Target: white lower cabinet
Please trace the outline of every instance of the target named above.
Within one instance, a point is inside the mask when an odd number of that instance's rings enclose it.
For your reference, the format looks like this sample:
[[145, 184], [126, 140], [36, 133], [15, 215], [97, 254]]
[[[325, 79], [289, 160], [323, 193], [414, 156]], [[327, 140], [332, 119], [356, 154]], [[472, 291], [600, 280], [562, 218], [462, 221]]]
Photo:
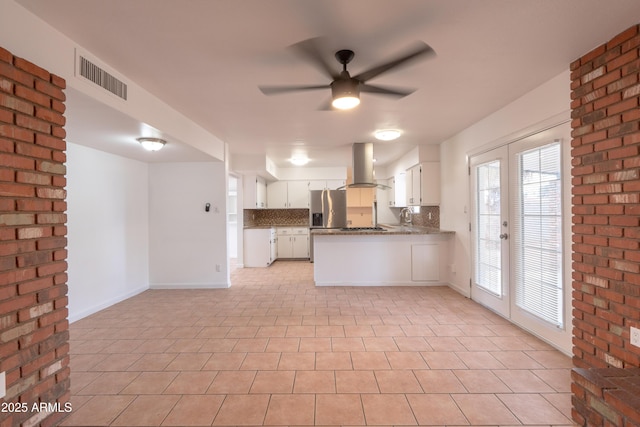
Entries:
[[276, 230], [273, 228], [259, 228], [255, 229], [244, 229], [244, 240], [243, 244], [244, 250], [244, 267], [265, 267], [270, 265], [277, 258], [277, 248], [276, 244], [277, 239]]
[[440, 248], [438, 244], [411, 244], [411, 277], [412, 281], [422, 282], [425, 281], [440, 281]]
[[283, 228], [279, 227], [277, 230], [277, 238], [278, 258], [309, 258], [309, 229], [304, 227], [289, 227]]

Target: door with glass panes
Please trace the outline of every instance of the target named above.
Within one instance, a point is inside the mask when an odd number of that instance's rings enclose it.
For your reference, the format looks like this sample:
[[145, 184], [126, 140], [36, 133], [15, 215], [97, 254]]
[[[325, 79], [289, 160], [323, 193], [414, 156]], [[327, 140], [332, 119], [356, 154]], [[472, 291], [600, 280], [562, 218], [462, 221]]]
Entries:
[[567, 216], [568, 203], [563, 196], [569, 191], [564, 171], [568, 171], [567, 147], [570, 130], [567, 123], [484, 153], [470, 157], [470, 177], [472, 196], [472, 239], [473, 261], [471, 294], [473, 299], [567, 352], [571, 349], [570, 318], [570, 277], [566, 267], [570, 263], [565, 248], [569, 248]]

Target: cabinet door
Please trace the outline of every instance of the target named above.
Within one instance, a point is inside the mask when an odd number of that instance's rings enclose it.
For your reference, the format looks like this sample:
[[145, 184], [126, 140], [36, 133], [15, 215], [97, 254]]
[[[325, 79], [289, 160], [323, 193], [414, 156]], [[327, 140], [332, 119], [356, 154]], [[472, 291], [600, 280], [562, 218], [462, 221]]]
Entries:
[[347, 202], [347, 207], [360, 207], [361, 192], [361, 188], [349, 188], [346, 190]]
[[246, 267], [265, 267], [271, 264], [270, 253], [270, 229], [248, 229], [244, 231], [244, 263]]
[[270, 254], [271, 262], [275, 261], [278, 257], [277, 242], [278, 239], [275, 230], [272, 229], [270, 235]]
[[277, 246], [278, 258], [293, 258], [292, 241], [292, 235], [279, 235], [277, 239]]
[[313, 180], [309, 181], [309, 190], [323, 190], [327, 188], [326, 183], [326, 181], [322, 180]]
[[267, 208], [267, 191], [266, 182], [259, 177], [256, 182], [256, 208]]
[[375, 189], [373, 188], [361, 188], [360, 191], [360, 207], [372, 207], [375, 199]]
[[395, 184], [394, 191], [394, 201], [396, 207], [407, 207], [407, 195], [406, 190], [407, 192], [406, 186], [407, 188], [406, 181], [407, 177], [406, 173], [400, 173], [394, 177]]
[[267, 187], [267, 205], [270, 209], [274, 209], [287, 208], [288, 201], [287, 194], [287, 190], [288, 186], [286, 181], [276, 181], [268, 184]]
[[396, 205], [395, 196], [396, 186], [395, 181], [395, 177], [387, 179], [387, 184], [390, 188], [383, 191], [387, 191], [388, 197], [388, 206], [391, 207], [395, 207]]
[[440, 162], [426, 162], [422, 164], [421, 171], [421, 206], [434, 206], [440, 204]]
[[291, 237], [293, 238], [292, 245], [292, 258], [309, 258], [309, 235], [295, 235]]
[[439, 244], [413, 244], [411, 247], [411, 271], [412, 281], [440, 281], [440, 273], [439, 268], [440, 264], [439, 255]]
[[309, 181], [288, 181], [288, 208], [297, 208], [304, 209], [309, 208]]
[[345, 186], [345, 180], [327, 180], [326, 183], [326, 188], [334, 190]]
[[420, 164], [407, 170], [407, 181], [406, 185], [407, 191], [407, 202], [408, 206], [419, 206], [420, 204], [421, 181]]

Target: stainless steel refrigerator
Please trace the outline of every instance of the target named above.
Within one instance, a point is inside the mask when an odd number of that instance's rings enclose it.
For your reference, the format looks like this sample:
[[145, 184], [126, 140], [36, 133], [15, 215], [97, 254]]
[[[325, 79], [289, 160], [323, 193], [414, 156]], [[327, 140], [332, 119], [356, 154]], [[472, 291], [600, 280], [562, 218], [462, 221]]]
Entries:
[[[318, 228], [343, 228], [347, 227], [347, 215], [346, 190], [326, 190], [310, 190], [310, 197], [309, 222], [311, 229]], [[310, 259], [313, 263], [313, 235], [311, 232], [310, 239]]]

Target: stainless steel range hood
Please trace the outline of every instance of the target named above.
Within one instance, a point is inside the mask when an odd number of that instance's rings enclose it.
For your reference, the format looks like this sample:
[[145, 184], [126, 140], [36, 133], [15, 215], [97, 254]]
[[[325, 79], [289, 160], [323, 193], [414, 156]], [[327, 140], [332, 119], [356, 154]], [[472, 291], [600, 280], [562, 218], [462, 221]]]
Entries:
[[352, 162], [353, 183], [348, 185], [349, 188], [378, 188], [389, 189], [390, 187], [381, 184], [377, 184], [374, 177], [374, 170], [373, 143], [369, 142], [363, 142], [359, 143], [353, 143], [352, 150]]

